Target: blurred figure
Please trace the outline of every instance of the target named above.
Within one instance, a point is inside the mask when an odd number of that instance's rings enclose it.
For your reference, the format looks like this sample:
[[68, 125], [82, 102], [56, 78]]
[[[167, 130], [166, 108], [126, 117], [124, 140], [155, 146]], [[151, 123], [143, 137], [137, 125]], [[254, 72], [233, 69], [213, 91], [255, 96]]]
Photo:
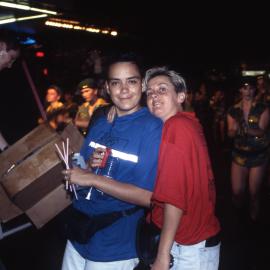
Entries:
[[13, 63], [15, 62], [18, 57], [20, 53], [20, 49], [18, 40], [17, 40], [15, 35], [10, 32], [4, 32], [3, 29], [0, 33], [0, 71], [6, 68], [11, 68]]
[[225, 107], [225, 103], [224, 92], [218, 89], [214, 92], [214, 94], [210, 100], [210, 108], [212, 109], [213, 115], [213, 127], [212, 125], [213, 131], [213, 135], [214, 139], [217, 144], [221, 143], [223, 144], [225, 140], [225, 126], [226, 118]]
[[[20, 48], [19, 43], [16, 37], [13, 33], [2, 30], [0, 32], [0, 71], [6, 68], [11, 68], [13, 63], [14, 63], [19, 56], [20, 52]], [[9, 145], [3, 136], [1, 132], [0, 133], [0, 147], [1, 151], [3, 151], [8, 148]]]
[[256, 78], [257, 80], [256, 84], [258, 92], [255, 98], [257, 102], [262, 102], [266, 104], [267, 104], [268, 108], [270, 105], [270, 88], [269, 81], [266, 76], [262, 75], [261, 75]]
[[195, 113], [199, 120], [203, 128], [207, 141], [208, 143], [211, 136], [210, 132], [211, 128], [211, 125], [209, 99], [207, 91], [206, 83], [202, 82], [199, 87], [198, 91], [195, 92], [194, 101], [194, 109]]
[[0, 148], [1, 152], [0, 153], [7, 149], [9, 145], [3, 136], [1, 132], [0, 133]]
[[[10, 32], [7, 32], [1, 29], [0, 34], [0, 71], [1, 71], [6, 68], [11, 68], [13, 63], [14, 63], [19, 56], [20, 52], [20, 48], [19, 43], [14, 34]], [[9, 145], [5, 139], [0, 130], [0, 148], [1, 152], [0, 153], [7, 149]], [[6, 269], [0, 260], [0, 270], [4, 270]]]
[[[59, 87], [55, 85], [50, 85], [52, 86], [49, 86], [46, 92], [46, 96], [45, 98], [46, 102], [45, 105], [46, 103], [45, 109], [46, 107], [47, 120], [49, 124], [53, 129], [57, 129], [59, 122], [60, 124], [63, 120], [61, 116], [59, 120], [58, 117], [62, 112], [63, 114], [64, 105], [60, 100], [62, 96], [62, 92], [60, 88]], [[38, 123], [40, 124], [44, 122], [43, 118], [39, 118]]]
[[229, 109], [227, 117], [228, 129], [228, 136], [234, 139], [234, 143], [232, 153], [231, 178], [233, 197], [233, 201], [238, 208], [242, 207], [244, 203], [244, 194], [246, 186], [248, 184], [250, 199], [250, 216], [252, 220], [256, 220], [259, 213], [259, 193], [265, 171], [268, 158], [268, 153], [269, 139], [266, 133], [270, 121], [269, 110], [266, 105], [255, 101], [255, 83], [253, 78], [243, 78], [240, 87], [241, 98], [240, 102], [236, 104]]
[[98, 107], [106, 105], [107, 103], [104, 98], [99, 97], [98, 92], [98, 86], [97, 82], [93, 79], [91, 78], [87, 78], [79, 83], [76, 94], [81, 94], [82, 98], [84, 99], [84, 103], [80, 106], [79, 105], [78, 111], [75, 118], [75, 125], [80, 129], [84, 136], [85, 135], [86, 135], [90, 119], [95, 109], [99, 108]]
[[194, 112], [193, 104], [194, 102], [194, 95], [192, 91], [193, 90], [187, 90], [186, 94], [186, 98], [183, 106], [184, 107], [184, 111], [189, 112]]
[[[258, 92], [255, 98], [257, 102], [261, 102], [265, 103], [270, 109], [270, 85], [269, 80], [266, 75], [261, 75], [257, 77], [257, 86]], [[270, 191], [270, 163], [268, 159], [267, 171], [266, 173], [267, 177], [266, 184], [269, 191]], [[270, 137], [270, 126], [268, 126], [268, 134]]]
[[75, 102], [74, 101], [74, 96], [72, 92], [70, 91], [65, 91], [63, 96], [64, 98], [64, 105], [65, 109], [68, 113], [69, 117], [70, 118], [74, 120], [76, 116], [78, 108], [78, 104]]
[[103, 67], [104, 58], [102, 55], [101, 51], [100, 51], [96, 49], [92, 49], [88, 51], [84, 62], [81, 67], [81, 73], [84, 77], [88, 77], [94, 75], [100, 75], [102, 72], [102, 65]]

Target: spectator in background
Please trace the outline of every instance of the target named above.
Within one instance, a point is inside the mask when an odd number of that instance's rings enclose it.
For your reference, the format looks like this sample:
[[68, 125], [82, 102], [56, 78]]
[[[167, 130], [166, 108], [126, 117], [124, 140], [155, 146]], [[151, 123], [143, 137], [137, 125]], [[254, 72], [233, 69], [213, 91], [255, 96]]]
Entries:
[[103, 59], [101, 51], [100, 51], [96, 49], [92, 49], [88, 51], [84, 62], [81, 67], [81, 72], [84, 77], [94, 76], [98, 76], [101, 75], [102, 71], [103, 63], [104, 59]]
[[210, 108], [212, 109], [213, 117], [213, 123], [212, 127], [213, 131], [213, 136], [214, 140], [217, 145], [222, 144], [224, 144], [225, 140], [225, 124], [226, 120], [225, 103], [225, 98], [224, 93], [221, 89], [216, 89], [213, 95], [210, 100]]
[[[13, 63], [14, 63], [19, 56], [20, 52], [20, 48], [19, 43], [16, 37], [13, 33], [2, 30], [0, 32], [0, 71], [1, 71], [6, 68], [11, 68]], [[0, 153], [6, 149], [7, 149], [9, 145], [5, 139], [0, 130]], [[4, 270], [6, 269], [0, 260], [0, 270]]]
[[93, 113], [98, 107], [106, 105], [107, 103], [104, 98], [99, 97], [99, 87], [97, 81], [92, 78], [87, 78], [79, 83], [76, 94], [80, 94], [84, 100], [84, 103], [80, 106], [79, 106], [75, 119], [75, 124], [80, 130], [83, 134], [84, 135], [86, 135], [89, 122]]
[[75, 102], [74, 101], [74, 96], [72, 92], [70, 91], [65, 91], [63, 96], [64, 98], [64, 107], [68, 114], [69, 118], [73, 119], [74, 120], [76, 116], [78, 108], [78, 104]]
[[11, 68], [13, 63], [15, 62], [18, 57], [20, 53], [20, 47], [18, 41], [13, 33], [1, 30], [0, 35], [0, 71], [4, 69], [5, 68]]
[[[46, 110], [47, 120], [49, 124], [53, 129], [57, 129], [59, 122], [58, 115], [63, 112], [62, 111], [64, 108], [64, 104], [60, 101], [62, 96], [62, 92], [60, 88], [56, 85], [53, 85], [49, 86], [46, 92], [46, 94], [45, 101], [46, 99], [45, 106]], [[40, 124], [44, 122], [43, 118], [39, 118], [38, 123]], [[60, 121], [61, 123], [62, 121], [62, 117]]]
[[192, 90], [187, 90], [186, 97], [186, 99], [183, 106], [184, 106], [184, 111], [189, 112], [194, 112], [194, 105], [193, 107], [194, 99], [194, 95]]
[[256, 96], [255, 99], [257, 102], [261, 102], [267, 104], [267, 105], [270, 109], [270, 88], [269, 79], [265, 76], [267, 75], [261, 75], [257, 77], [256, 83], [257, 89], [258, 91]]
[[[2, 30], [0, 32], [0, 71], [6, 68], [11, 68], [13, 63], [14, 63], [19, 56], [20, 52], [20, 48], [19, 43], [14, 33], [9, 32]], [[8, 148], [9, 145], [3, 136], [1, 132], [0, 133], [0, 150], [3, 151], [7, 148]]]
[[250, 216], [253, 221], [257, 219], [259, 212], [260, 189], [265, 172], [268, 158], [269, 137], [267, 135], [267, 129], [269, 125], [270, 118], [269, 113], [269, 109], [264, 103], [256, 102], [255, 98], [256, 86], [254, 79], [246, 77], [241, 80], [240, 86], [241, 100], [229, 109], [227, 117], [228, 131], [228, 136], [233, 138], [232, 160], [231, 169], [231, 181], [234, 205], [239, 209], [241, 214], [243, 213], [243, 208], [245, 201], [245, 192], [246, 186], [248, 186], [250, 199]]
[[207, 89], [207, 86], [205, 82], [202, 82], [199, 86], [199, 90], [195, 92], [193, 106], [194, 104], [194, 111], [202, 126], [208, 143], [210, 142], [211, 135], [211, 118], [209, 100]]

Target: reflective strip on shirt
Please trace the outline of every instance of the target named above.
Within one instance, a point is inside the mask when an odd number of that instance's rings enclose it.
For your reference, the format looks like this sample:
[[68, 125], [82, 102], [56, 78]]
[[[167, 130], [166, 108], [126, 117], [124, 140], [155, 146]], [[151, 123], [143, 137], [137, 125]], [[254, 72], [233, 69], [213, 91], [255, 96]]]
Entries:
[[[112, 156], [115, 157], [119, 158], [123, 160], [130, 161], [136, 163], [138, 163], [138, 157], [137, 155], [129, 154], [122, 152], [117, 150], [111, 149]], [[89, 146], [96, 149], [97, 148], [101, 148], [106, 149], [106, 146], [93, 142], [92, 140], [89, 144]]]

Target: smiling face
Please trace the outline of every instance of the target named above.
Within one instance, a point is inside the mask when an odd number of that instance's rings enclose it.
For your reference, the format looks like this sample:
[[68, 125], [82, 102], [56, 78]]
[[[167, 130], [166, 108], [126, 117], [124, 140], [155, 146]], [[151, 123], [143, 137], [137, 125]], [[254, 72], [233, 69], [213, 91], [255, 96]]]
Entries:
[[168, 119], [174, 115], [180, 110], [182, 110], [182, 104], [185, 99], [185, 92], [176, 93], [175, 87], [170, 80], [168, 76], [159, 75], [149, 80], [147, 86], [146, 90], [147, 100], [147, 104], [150, 111], [156, 116], [160, 118], [164, 123]]
[[140, 108], [140, 101], [142, 93], [142, 82], [138, 66], [130, 62], [119, 62], [110, 66], [108, 74], [108, 79], [106, 83], [107, 91], [116, 107], [117, 115], [120, 116], [130, 114], [136, 111]]

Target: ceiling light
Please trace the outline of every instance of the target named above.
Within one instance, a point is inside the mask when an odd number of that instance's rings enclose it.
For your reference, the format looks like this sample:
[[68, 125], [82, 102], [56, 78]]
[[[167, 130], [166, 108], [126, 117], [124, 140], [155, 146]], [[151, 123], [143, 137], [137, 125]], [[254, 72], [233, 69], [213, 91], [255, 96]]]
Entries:
[[6, 24], [15, 22], [17, 20], [13, 17], [11, 18], [0, 20], [0, 24]]
[[17, 4], [8, 2], [0, 1], [0, 6], [12, 8], [25, 10], [34, 11], [41, 13], [51, 14], [52, 15], [57, 15], [57, 12], [45, 9], [41, 9], [32, 7], [27, 5]]
[[13, 17], [6, 19], [0, 20], [0, 24], [5, 24], [12, 23], [17, 21], [21, 21], [35, 19], [46, 17], [49, 15], [45, 14], [41, 14], [39, 15], [35, 15], [31, 16], [21, 17], [17, 18]]
[[267, 72], [264, 70], [245, 70], [247, 71], [242, 71], [242, 76], [256, 76], [265, 74]]
[[93, 33], [95, 33], [99, 34], [99, 33], [108, 35], [109, 34], [113, 36], [117, 36], [118, 34], [118, 32], [114, 30], [103, 29], [97, 28], [98, 27], [80, 25], [80, 22], [67, 20], [55, 18], [54, 18], [47, 20], [45, 23], [45, 25], [53, 27], [64, 28], [66, 28], [72, 30], [81, 30]]

